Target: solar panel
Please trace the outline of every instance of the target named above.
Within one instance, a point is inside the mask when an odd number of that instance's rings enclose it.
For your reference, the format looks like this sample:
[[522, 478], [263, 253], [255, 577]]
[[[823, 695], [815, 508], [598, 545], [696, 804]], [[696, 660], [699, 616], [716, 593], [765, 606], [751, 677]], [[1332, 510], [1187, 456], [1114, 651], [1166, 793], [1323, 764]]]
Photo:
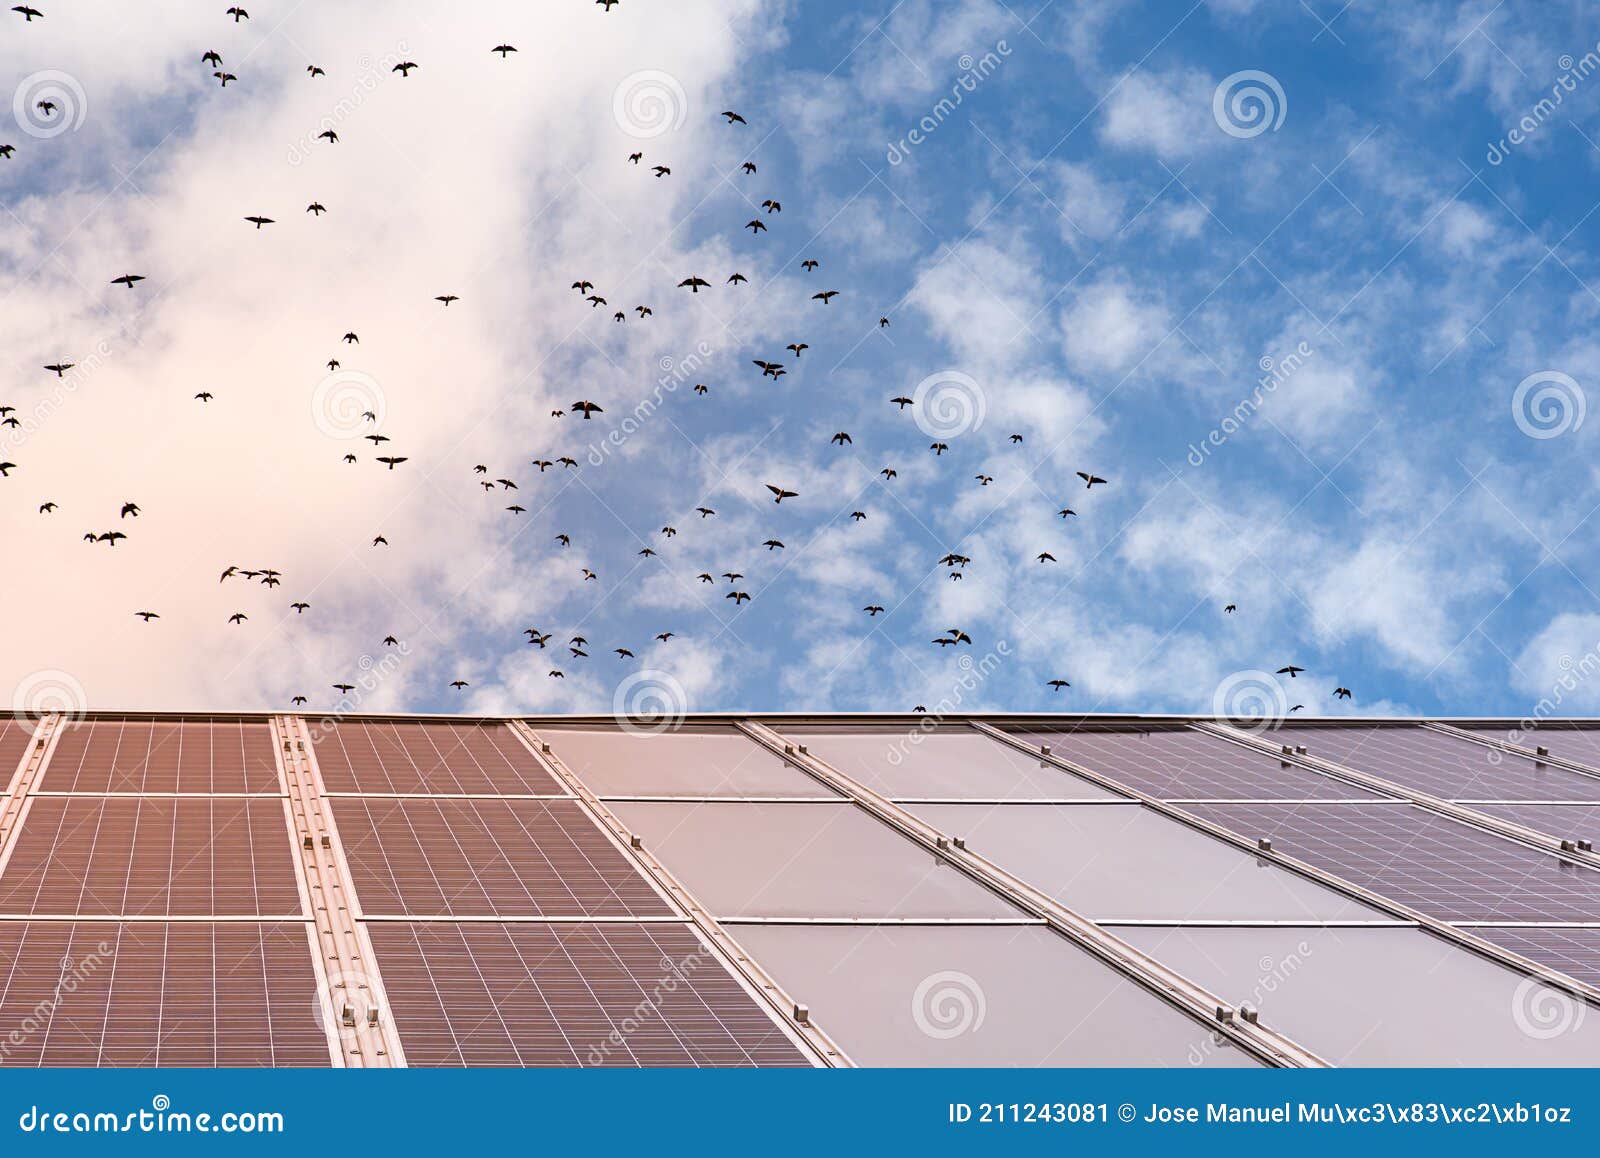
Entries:
[[69, 722], [61, 727], [59, 740], [36, 787], [42, 791], [84, 792], [279, 793], [280, 787], [269, 724], [264, 722], [229, 719], [207, 720], [143, 720], [132, 717]]
[[306, 926], [298, 923], [92, 922], [0, 921], [0, 1066], [204, 1066], [329, 1066], [329, 1044], [316, 1015], [317, 991]]
[[1534, 928], [1474, 927], [1471, 932], [1504, 948], [1591, 985], [1600, 985], [1600, 928]]
[[1526, 976], [1417, 928], [1345, 928], [1132, 928], [1115, 930], [1122, 938], [1233, 1003], [1248, 1003], [1258, 1010], [1261, 1023], [1279, 1030], [1336, 1065], [1387, 1066], [1539, 1066], [1600, 1064], [1600, 1019], [1584, 1019], [1579, 1005], [1569, 1024], [1553, 1033], [1536, 1032], [1538, 994], [1529, 995]]
[[1600, 910], [1600, 873], [1409, 805], [1309, 804], [1285, 805], [1194, 804], [1184, 808], [1251, 838], [1269, 837], [1277, 849], [1440, 919], [1472, 921], [1588, 921]]
[[539, 734], [573, 773], [598, 795], [658, 795], [681, 796], [712, 795], [836, 798], [835, 793], [732, 728], [683, 730], [663, 733], [630, 732], [620, 728], [539, 727]]
[[302, 909], [282, 800], [274, 798], [74, 797], [31, 797], [15, 849], [0, 878], [0, 913], [94, 916], [300, 916]]
[[368, 914], [426, 916], [642, 916], [670, 914], [672, 910], [575, 800], [500, 800], [339, 798], [330, 802], [363, 911]]
[[1600, 725], [1561, 721], [1540, 721], [1532, 728], [1524, 729], [1520, 721], [1509, 721], [1496, 725], [1470, 724], [1456, 726], [1468, 731], [1530, 749], [1545, 747], [1553, 755], [1600, 768]]
[[8, 784], [20, 764], [33, 736], [30, 720], [13, 717], [0, 717], [0, 777]]
[[450, 722], [405, 722], [345, 720], [317, 732], [314, 750], [327, 792], [487, 794], [561, 794], [565, 790], [542, 768], [505, 725]]
[[1351, 725], [1335, 727], [1283, 727], [1270, 734], [1274, 742], [1305, 745], [1310, 755], [1334, 761], [1446, 799], [1521, 800], [1600, 800], [1600, 780], [1554, 767], [1539, 767], [1531, 760], [1504, 753], [1470, 741], [1414, 725]]
[[1217, 1039], [1200, 1025], [1052, 931], [1040, 927], [910, 926], [810, 926], [744, 926], [735, 930], [742, 947], [753, 954], [858, 1064], [901, 1066], [1255, 1066], [1253, 1057]]
[[1138, 805], [939, 805], [912, 805], [908, 810], [947, 834], [964, 838], [968, 848], [1091, 919], [1278, 920], [1316, 921], [1369, 919], [1382, 915], [1323, 886]]
[[1513, 804], [1498, 803], [1473, 805], [1474, 810], [1511, 820], [1558, 838], [1600, 840], [1600, 806], [1574, 805]]
[[684, 925], [382, 924], [370, 928], [392, 1012], [411, 1066], [803, 1066], [806, 1058], [691, 930]]
[[807, 745], [811, 753], [877, 793], [896, 799], [934, 798], [1110, 800], [1115, 795], [1083, 779], [966, 728], [902, 727], [894, 728], [789, 726], [780, 722], [776, 730], [794, 742]]
[[1281, 763], [1276, 759], [1187, 728], [1116, 731], [1093, 729], [1019, 733], [1028, 743], [1049, 745], [1053, 753], [1111, 777], [1139, 791], [1162, 799], [1326, 799], [1373, 798], [1377, 793]]
[[609, 806], [696, 898], [718, 916], [915, 917], [1002, 917], [1019, 915], [1017, 910], [960, 872], [854, 806], [846, 803], [624, 803]]

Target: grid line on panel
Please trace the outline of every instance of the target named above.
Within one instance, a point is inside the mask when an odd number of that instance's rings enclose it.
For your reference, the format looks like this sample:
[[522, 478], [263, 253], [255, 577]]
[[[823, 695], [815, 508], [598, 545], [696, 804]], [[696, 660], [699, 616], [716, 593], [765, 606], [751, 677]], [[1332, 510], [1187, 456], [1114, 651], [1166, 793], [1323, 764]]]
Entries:
[[236, 719], [98, 719], [65, 723], [40, 787], [53, 792], [94, 793], [275, 793], [279, 791], [269, 726], [265, 722]]
[[371, 800], [341, 797], [330, 802], [364, 912], [386, 915], [510, 916], [521, 915], [652, 916], [673, 914], [671, 908], [574, 800]]
[[382, 925], [371, 929], [375, 947], [384, 964], [387, 994], [404, 1033], [409, 1063], [420, 1066], [807, 1066], [808, 1060], [693, 932], [682, 926], [641, 925]]
[[458, 795], [489, 794], [547, 795], [561, 791], [552, 778], [542, 770], [504, 724], [483, 723], [370, 721], [346, 720], [319, 733], [313, 746], [325, 787], [332, 792], [359, 793], [368, 791], [407, 795], [440, 791]]
[[1248, 837], [1271, 839], [1274, 848], [1414, 909], [1443, 920], [1582, 920], [1600, 909], [1600, 873], [1413, 806], [1330, 804], [1300, 805], [1189, 805], [1186, 810]]
[[1274, 743], [1306, 746], [1308, 755], [1335, 762], [1444, 799], [1580, 800], [1600, 802], [1600, 779], [1549, 766], [1415, 724], [1324, 727], [1280, 727], [1266, 736]]
[[281, 800], [274, 798], [163, 798], [62, 796], [30, 798], [24, 823], [0, 881], [0, 913], [39, 913], [110, 917], [127, 915], [279, 917], [302, 914], [302, 902], [284, 834]]
[[1547, 967], [1592, 985], [1600, 986], [1600, 928], [1550, 928], [1520, 927], [1516, 928], [1475, 926], [1472, 930], [1474, 934]]
[[327, 1066], [327, 1039], [315, 1016], [317, 988], [302, 923], [130, 923], [86, 921], [0, 923], [0, 959], [10, 963], [0, 976], [0, 1065], [46, 1066], [191, 1067]]
[[1282, 765], [1270, 757], [1187, 728], [1138, 730], [1083, 729], [1058, 732], [1033, 731], [1015, 733], [1029, 742], [1049, 746], [1053, 752], [1160, 799], [1205, 797], [1325, 799], [1372, 798], [1373, 791], [1301, 768]]

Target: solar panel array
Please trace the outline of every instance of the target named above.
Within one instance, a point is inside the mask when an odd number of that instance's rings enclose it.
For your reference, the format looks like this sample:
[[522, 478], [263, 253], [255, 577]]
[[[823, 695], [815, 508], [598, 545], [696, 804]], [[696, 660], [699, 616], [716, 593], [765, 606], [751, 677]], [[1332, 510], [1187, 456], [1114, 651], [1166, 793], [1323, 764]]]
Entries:
[[[1600, 857], [1553, 839], [1588, 840], [1600, 826], [1600, 777], [1494, 748], [1516, 725], [1473, 722], [1469, 738], [1407, 722], [1300, 723], [1264, 735], [1273, 750], [1174, 721], [1044, 720], [1010, 725], [1011, 742], [962, 720], [766, 720], [775, 735], [708, 720], [654, 733], [603, 723], [360, 718], [315, 722], [304, 774], [280, 775], [277, 725], [268, 718], [98, 716], [44, 728], [46, 761], [31, 787], [13, 779], [0, 848], [0, 1065], [333, 1065], [352, 1056], [324, 1012], [349, 1001], [318, 941], [327, 920], [346, 922], [371, 944], [371, 979], [406, 1065], [813, 1065], [824, 1056], [811, 1024], [862, 1065], [1255, 1065], [1255, 1058], [1120, 970], [1047, 927], [1005, 880], [1047, 896], [1228, 1001], [1261, 1004], [1261, 1021], [1331, 1061], [1353, 1064], [1600, 1064], [1600, 1017], [1530, 1034], [1513, 1017], [1528, 961], [1600, 988]], [[1600, 757], [1600, 728], [1547, 721], [1519, 742], [1577, 762]], [[29, 752], [34, 722], [0, 719], [0, 766], [14, 772]], [[344, 906], [315, 908], [302, 854], [343, 889]], [[934, 848], [932, 835], [997, 867], [998, 876], [966, 871]], [[1413, 792], [1466, 803], [1455, 818], [1406, 799]], [[1355, 783], [1341, 768], [1382, 778], [1390, 791]], [[1491, 817], [1552, 837], [1496, 832]], [[1325, 766], [1275, 751], [1302, 745]]]

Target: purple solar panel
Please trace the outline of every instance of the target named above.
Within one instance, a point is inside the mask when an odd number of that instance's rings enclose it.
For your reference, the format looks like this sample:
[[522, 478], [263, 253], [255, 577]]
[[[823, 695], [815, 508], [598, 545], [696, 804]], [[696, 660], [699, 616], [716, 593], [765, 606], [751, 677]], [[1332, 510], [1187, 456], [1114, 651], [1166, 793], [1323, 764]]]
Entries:
[[1409, 805], [1313, 804], [1206, 804], [1184, 805], [1184, 809], [1250, 838], [1269, 837], [1275, 849], [1440, 919], [1470, 921], [1592, 921], [1600, 910], [1600, 873]]
[[1586, 839], [1600, 842], [1600, 805], [1555, 805], [1515, 803], [1473, 804], [1474, 810], [1513, 821], [1561, 839]]
[[1475, 927], [1470, 931], [1486, 940], [1581, 981], [1600, 987], [1600, 928], [1526, 928]]
[[64, 724], [37, 788], [43, 791], [95, 793], [179, 792], [184, 793], [281, 793], [270, 726], [265, 722], [233, 719], [178, 719], [100, 718]]
[[1354, 725], [1333, 727], [1283, 727], [1269, 734], [1274, 742], [1307, 746], [1308, 753], [1447, 799], [1518, 800], [1600, 800], [1600, 779], [1552, 767], [1538, 767], [1532, 760], [1500, 752], [1483, 745], [1415, 725]]
[[1519, 721], [1507, 721], [1496, 725], [1455, 725], [1466, 731], [1531, 749], [1544, 747], [1553, 755], [1600, 768], [1600, 723], [1553, 721], [1539, 721], [1533, 729], [1524, 729]]
[[314, 741], [317, 761], [327, 791], [353, 793], [415, 793], [539, 795], [565, 792], [504, 724], [439, 721], [346, 720], [321, 731]]
[[32, 739], [32, 721], [25, 718], [0, 717], [0, 779], [9, 784], [12, 776], [20, 765], [23, 757]]
[[1148, 730], [1082, 729], [1018, 734], [1030, 743], [1050, 745], [1052, 753], [1102, 773], [1147, 794], [1166, 799], [1370, 799], [1379, 794], [1292, 766], [1287, 768], [1273, 758], [1185, 727]]

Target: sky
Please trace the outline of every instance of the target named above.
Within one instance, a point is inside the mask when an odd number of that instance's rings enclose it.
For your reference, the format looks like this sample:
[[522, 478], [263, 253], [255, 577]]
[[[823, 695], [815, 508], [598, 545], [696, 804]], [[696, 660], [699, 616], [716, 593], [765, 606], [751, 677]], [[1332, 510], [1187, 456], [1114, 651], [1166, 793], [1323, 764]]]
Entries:
[[47, 3], [41, 18], [0, 20], [0, 81], [14, 92], [0, 167], [0, 402], [18, 422], [0, 434], [0, 686], [18, 709], [280, 709], [497, 713], [869, 710], [1495, 715], [1600, 714], [1600, 483], [1585, 395], [1599, 376], [1600, 17], [1581, 3], [962, 0], [859, 4], [712, 0], [594, 4], [252, 3], [241, 21], [215, 3]]

